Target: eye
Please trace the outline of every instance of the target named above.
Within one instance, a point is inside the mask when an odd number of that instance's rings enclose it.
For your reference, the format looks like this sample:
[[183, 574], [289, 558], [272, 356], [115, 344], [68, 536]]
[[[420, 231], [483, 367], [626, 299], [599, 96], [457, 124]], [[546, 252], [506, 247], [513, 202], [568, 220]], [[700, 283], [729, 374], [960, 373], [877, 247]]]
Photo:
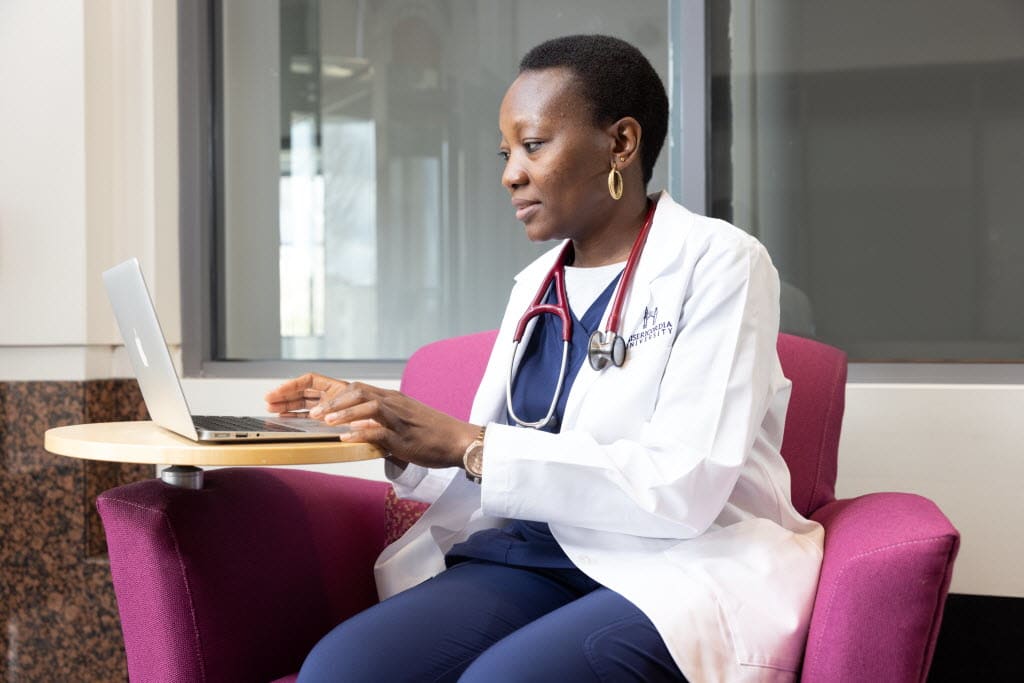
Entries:
[[500, 149], [497, 153], [498, 156], [502, 161], [507, 162], [509, 159], [510, 154], [508, 150]]
[[531, 140], [529, 141], [525, 141], [523, 144], [524, 149], [526, 150], [528, 154], [532, 154], [538, 151], [543, 143], [542, 141]]

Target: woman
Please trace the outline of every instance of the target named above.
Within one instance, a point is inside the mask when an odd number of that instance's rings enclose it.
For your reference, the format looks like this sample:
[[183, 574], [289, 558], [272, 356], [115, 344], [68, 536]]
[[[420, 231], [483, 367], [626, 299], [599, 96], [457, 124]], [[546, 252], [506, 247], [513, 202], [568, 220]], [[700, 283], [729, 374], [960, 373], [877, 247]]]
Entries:
[[[800, 663], [821, 560], [822, 528], [802, 518], [790, 503], [788, 471], [779, 453], [789, 389], [777, 358], [779, 280], [768, 256], [758, 241], [728, 224], [690, 214], [665, 194], [646, 196], [646, 186], [667, 130], [667, 98], [655, 71], [635, 47], [603, 36], [574, 36], [546, 42], [527, 53], [500, 109], [502, 180], [530, 239], [563, 242], [519, 273], [468, 424], [455, 420], [394, 391], [307, 374], [267, 394], [270, 411], [310, 410], [311, 416], [353, 428], [344, 438], [375, 443], [390, 454], [388, 470], [398, 494], [434, 503], [420, 520], [377, 560], [376, 579], [383, 602], [341, 624], [317, 645], [303, 667], [299, 680], [693, 680], [792, 680]], [[630, 285], [619, 325], [627, 346], [625, 364], [596, 370], [584, 361], [590, 332], [603, 328], [628, 255], [649, 221], [649, 232]], [[535, 295], [557, 304], [556, 288], [543, 283], [557, 260], [562, 259], [573, 330], [563, 388], [557, 391], [563, 348], [559, 318], [543, 314], [531, 322], [517, 352], [509, 342]], [[512, 362], [517, 366], [509, 398], [505, 387]]]

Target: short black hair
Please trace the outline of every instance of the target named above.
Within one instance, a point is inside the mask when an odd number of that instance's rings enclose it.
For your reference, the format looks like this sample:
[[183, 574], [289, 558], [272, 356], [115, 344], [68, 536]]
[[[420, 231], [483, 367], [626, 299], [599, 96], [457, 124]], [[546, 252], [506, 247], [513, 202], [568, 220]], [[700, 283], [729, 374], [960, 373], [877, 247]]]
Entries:
[[663, 83], [650, 63], [638, 49], [626, 41], [605, 35], [571, 35], [546, 41], [530, 50], [522, 59], [519, 66], [519, 72], [565, 67], [571, 70], [578, 79], [583, 97], [590, 103], [595, 123], [600, 126], [608, 125], [626, 116], [634, 117], [642, 127], [640, 150], [644, 185], [648, 184], [653, 172], [653, 168], [666, 137], [668, 124], [668, 100]]

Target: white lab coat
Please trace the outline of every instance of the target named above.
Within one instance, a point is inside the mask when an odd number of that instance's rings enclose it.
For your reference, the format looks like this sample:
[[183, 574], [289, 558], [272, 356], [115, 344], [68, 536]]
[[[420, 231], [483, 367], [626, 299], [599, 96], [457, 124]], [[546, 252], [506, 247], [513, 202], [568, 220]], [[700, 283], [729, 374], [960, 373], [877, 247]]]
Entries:
[[792, 681], [801, 661], [821, 563], [824, 530], [803, 517], [791, 505], [789, 472], [779, 452], [791, 384], [782, 374], [776, 351], [779, 315], [779, 277], [761, 243], [725, 222], [694, 215], [662, 193], [622, 316], [622, 333], [629, 344], [625, 366], [596, 372], [584, 363], [570, 391], [559, 435], [505, 425], [505, 386], [511, 361], [513, 330], [562, 247], [558, 245], [518, 274], [495, 346], [473, 405], [470, 422], [487, 425], [483, 484], [472, 484], [457, 469], [431, 470], [411, 465], [393, 482], [399, 495], [434, 503], [404, 536], [384, 550], [375, 567], [378, 589], [383, 599], [444, 570], [443, 553], [479, 529], [504, 525], [508, 519], [544, 520], [570, 559], [587, 575], [633, 602], [651, 619], [689, 681]]

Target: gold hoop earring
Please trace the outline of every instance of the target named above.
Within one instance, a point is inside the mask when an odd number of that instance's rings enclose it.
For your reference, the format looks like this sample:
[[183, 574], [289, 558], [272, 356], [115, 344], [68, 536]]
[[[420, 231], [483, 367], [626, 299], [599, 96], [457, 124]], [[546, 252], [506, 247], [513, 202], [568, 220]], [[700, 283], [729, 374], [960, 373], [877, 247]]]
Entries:
[[622, 175], [617, 168], [613, 165], [608, 175], [607, 183], [609, 192], [612, 198], [617, 201], [622, 197], [624, 186]]

